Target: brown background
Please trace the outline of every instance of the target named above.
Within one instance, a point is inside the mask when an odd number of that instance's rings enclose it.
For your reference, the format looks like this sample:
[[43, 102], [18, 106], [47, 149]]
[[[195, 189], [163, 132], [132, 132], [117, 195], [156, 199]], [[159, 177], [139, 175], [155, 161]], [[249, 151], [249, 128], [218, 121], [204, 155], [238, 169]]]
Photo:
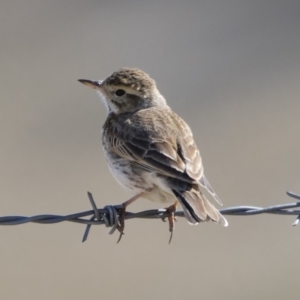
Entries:
[[[100, 136], [101, 128], [106, 116], [104, 108], [94, 92], [77, 82], [78, 78], [102, 79], [122, 66], [139, 67], [156, 79], [160, 90], [174, 110], [187, 120], [193, 130], [203, 158], [207, 176], [226, 207], [240, 205], [264, 206], [292, 202], [284, 193], [288, 189], [300, 193], [299, 117], [300, 113], [300, 1], [120, 1], [2, 0], [0, 6], [0, 200], [0, 215], [67, 214], [91, 209], [85, 191], [92, 191], [99, 207], [124, 201], [131, 195], [122, 190], [110, 175], [103, 156]], [[270, 215], [248, 217], [228, 217], [229, 227], [223, 228], [214, 224], [188, 225], [184, 219], [178, 220], [172, 245], [167, 244], [169, 236], [167, 224], [159, 221], [133, 220], [126, 223], [126, 237], [116, 246], [117, 235], [109, 236], [105, 226], [92, 228], [88, 241], [81, 244], [84, 226], [66, 222], [54, 225], [29, 224], [11, 227], [0, 226], [0, 299], [145, 299], [296, 299], [299, 295], [299, 278], [300, 228], [290, 226], [295, 218]], [[134, 211], [157, 207], [152, 203], [142, 200], [129, 208]]]

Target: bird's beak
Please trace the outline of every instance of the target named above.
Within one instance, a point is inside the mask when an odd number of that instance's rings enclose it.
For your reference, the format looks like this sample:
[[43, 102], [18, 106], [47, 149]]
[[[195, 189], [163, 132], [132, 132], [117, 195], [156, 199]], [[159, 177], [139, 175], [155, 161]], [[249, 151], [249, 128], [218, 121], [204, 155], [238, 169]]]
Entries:
[[102, 88], [101, 85], [102, 81], [96, 81], [84, 79], [79, 79], [78, 81], [94, 89], [100, 90]]

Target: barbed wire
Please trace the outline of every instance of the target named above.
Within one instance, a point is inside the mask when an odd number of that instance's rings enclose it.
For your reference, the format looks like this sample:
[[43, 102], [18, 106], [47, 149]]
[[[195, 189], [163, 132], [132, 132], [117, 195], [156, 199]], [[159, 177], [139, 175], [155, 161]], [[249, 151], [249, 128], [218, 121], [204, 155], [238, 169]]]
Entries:
[[[60, 215], [46, 214], [29, 217], [21, 216], [8, 216], [0, 217], [0, 225], [18, 225], [31, 222], [41, 224], [52, 224], [66, 221], [78, 223], [87, 225], [83, 237], [82, 242], [86, 241], [92, 225], [104, 225], [107, 227], [111, 227], [109, 234], [114, 233], [118, 226], [119, 215], [122, 205], [110, 205], [103, 207], [105, 208], [98, 209], [91, 193], [88, 191], [88, 197], [93, 209], [88, 211], [62, 216]], [[297, 216], [296, 220], [291, 224], [294, 226], [298, 225], [300, 218], [300, 210], [296, 210], [295, 208], [300, 207], [300, 195], [287, 191], [287, 195], [299, 201], [297, 202], [270, 206], [265, 208], [252, 206], [238, 206], [221, 209], [220, 211], [223, 215], [244, 216], [263, 214], [293, 215]], [[164, 209], [153, 209], [135, 213], [125, 211], [125, 220], [136, 218], [151, 219], [161, 219], [163, 220], [168, 217], [168, 212]], [[184, 217], [184, 212], [179, 210], [175, 212], [175, 217]], [[91, 217], [88, 220], [87, 217]]]

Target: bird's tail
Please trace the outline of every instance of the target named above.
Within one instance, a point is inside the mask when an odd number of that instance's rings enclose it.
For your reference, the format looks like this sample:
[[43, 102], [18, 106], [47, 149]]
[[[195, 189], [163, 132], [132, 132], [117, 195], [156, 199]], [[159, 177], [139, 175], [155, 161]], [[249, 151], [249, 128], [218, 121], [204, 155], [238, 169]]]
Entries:
[[197, 224], [202, 221], [207, 221], [211, 220], [216, 222], [224, 226], [228, 226], [228, 222], [222, 215], [209, 201], [201, 191], [197, 191], [194, 189], [188, 191], [180, 192], [173, 190], [173, 192], [182, 206], [185, 216], [190, 224]]

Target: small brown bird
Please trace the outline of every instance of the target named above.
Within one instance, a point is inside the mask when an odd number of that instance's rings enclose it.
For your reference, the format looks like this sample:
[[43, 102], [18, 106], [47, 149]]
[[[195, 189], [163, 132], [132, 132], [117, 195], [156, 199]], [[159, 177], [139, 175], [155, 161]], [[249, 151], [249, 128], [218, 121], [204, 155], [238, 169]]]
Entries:
[[134, 191], [136, 195], [124, 203], [119, 222], [120, 240], [124, 229], [124, 218], [126, 207], [134, 201], [142, 197], [153, 201], [165, 203], [171, 202], [175, 203], [168, 208], [171, 239], [174, 225], [174, 214], [178, 200], [181, 205], [186, 218], [190, 224], [197, 224], [202, 221], [214, 221], [224, 226], [228, 225], [226, 220], [215, 207], [211, 204], [200, 190], [200, 186], [204, 187], [220, 205], [221, 202], [204, 175], [202, 162], [199, 151], [194, 141], [192, 132], [188, 125], [168, 106], [165, 99], [158, 90], [155, 82], [149, 75], [138, 69], [122, 68], [102, 81], [95, 81], [82, 79], [78, 81], [95, 89], [106, 107], [108, 115], [102, 130], [102, 137], [103, 147], [110, 170], [117, 181], [122, 185]]

